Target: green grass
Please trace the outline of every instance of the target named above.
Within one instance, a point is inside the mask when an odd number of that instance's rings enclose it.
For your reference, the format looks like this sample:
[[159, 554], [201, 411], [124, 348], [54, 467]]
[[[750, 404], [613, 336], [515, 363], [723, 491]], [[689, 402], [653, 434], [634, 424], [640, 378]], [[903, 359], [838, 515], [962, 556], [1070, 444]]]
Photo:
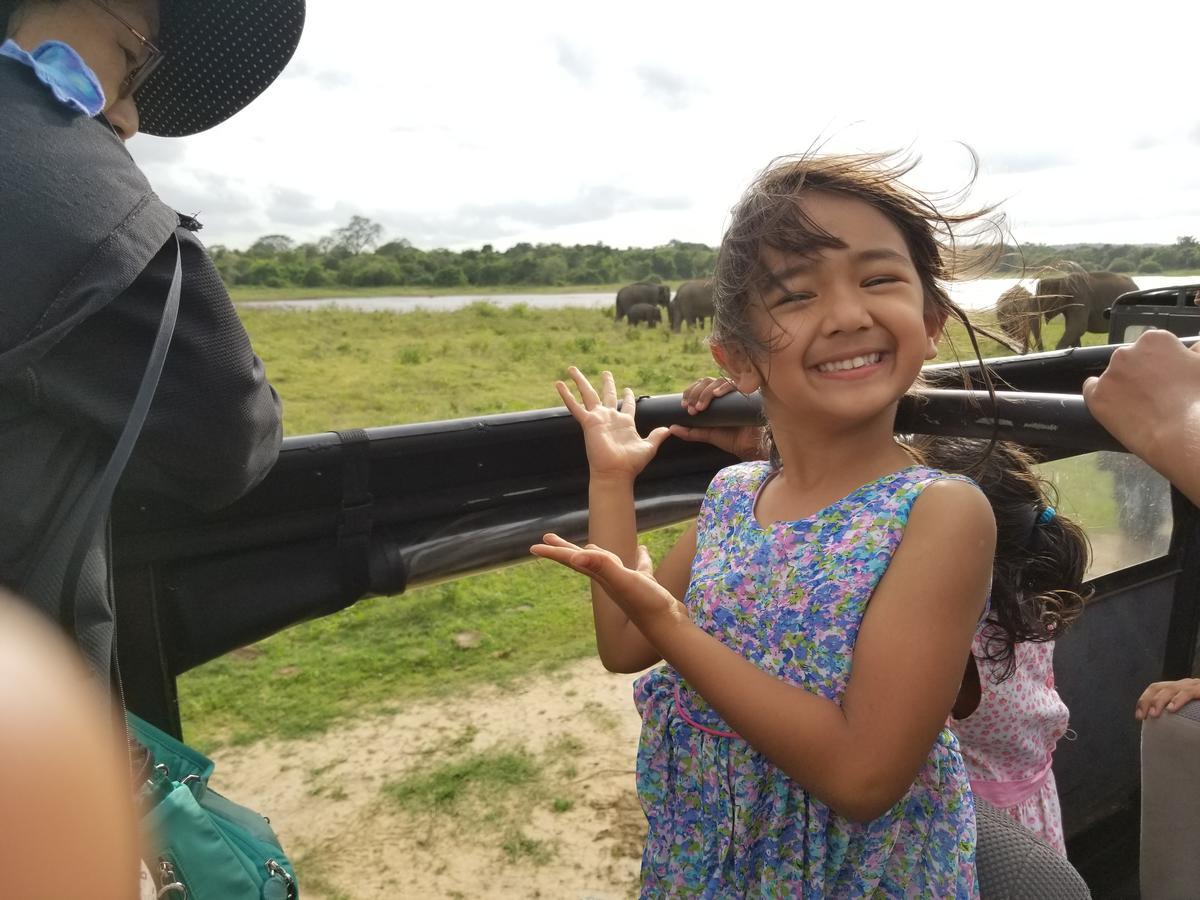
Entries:
[[[595, 652], [587, 580], [550, 562], [533, 562], [413, 590], [401, 596], [365, 600], [336, 615], [302, 624], [184, 674], [179, 683], [181, 710], [188, 741], [210, 751], [224, 744], [243, 744], [267, 737], [293, 738], [320, 733], [342, 720], [392, 712], [413, 699], [459, 693], [469, 685], [485, 682], [505, 687], [532, 673], [547, 672]], [[651, 532], [644, 538], [656, 558], [665, 553], [681, 529], [676, 527]], [[478, 646], [461, 649], [453, 638], [462, 631], [478, 632]]]
[[621, 380], [648, 394], [680, 391], [690, 378], [716, 372], [707, 347], [699, 333], [629, 327], [613, 321], [607, 310], [587, 309], [538, 310], [521, 305], [505, 308], [482, 302], [451, 312], [367, 313], [339, 310], [243, 310], [241, 314], [271, 378], [284, 400], [285, 430], [290, 434], [425, 421], [556, 406], [560, 403], [552, 383], [573, 363], [588, 372], [611, 368]]
[[[189, 740], [206, 749], [269, 737], [289, 738], [319, 733], [344, 720], [391, 712], [414, 699], [458, 692], [475, 683], [514, 685], [525, 675], [554, 669], [595, 652], [586, 580], [550, 563], [533, 562], [415, 590], [400, 596], [363, 601], [337, 615], [299, 625], [185, 674], [178, 683], [183, 719]], [[480, 303], [454, 312], [362, 313], [343, 311], [243, 310], [243, 319], [272, 380], [284, 398], [286, 432], [293, 434], [443, 419], [559, 405], [553, 383], [572, 362], [591, 374], [607, 368], [640, 393], [675, 393], [696, 377], [717, 372], [701, 334], [630, 327], [612, 322], [606, 311], [590, 309], [537, 310]], [[647, 535], [652, 554], [658, 559], [676, 538], [678, 527]], [[1079, 510], [1087, 521], [1113, 521], [1111, 508]], [[477, 646], [461, 648], [453, 638], [465, 630], [479, 633]], [[1107, 493], [1089, 490], [1071, 494], [1104, 506]], [[950, 330], [961, 359], [972, 356], [960, 332]], [[984, 355], [998, 354], [997, 346], [985, 341]], [[1047, 329], [1049, 342], [1058, 336], [1060, 325]], [[948, 347], [941, 358], [955, 358]]]
[[572, 768], [562, 766], [564, 760], [578, 756], [585, 748], [579, 739], [567, 733], [553, 737], [539, 755], [520, 745], [497, 745], [479, 751], [451, 744], [434, 751], [434, 760], [400, 778], [385, 782], [381, 789], [381, 812], [395, 812], [412, 819], [419, 819], [427, 833], [447, 836], [463, 833], [465, 822], [487, 827], [474, 827], [473, 840], [492, 844], [510, 863], [529, 862], [539, 866], [552, 860], [558, 851], [555, 842], [532, 837], [526, 830], [536, 812], [543, 809], [560, 815], [572, 810], [585, 799]]
[[493, 804], [518, 788], [527, 789], [541, 778], [541, 767], [537, 760], [525, 750], [520, 748], [480, 752], [421, 771], [399, 780], [386, 783], [382, 791], [388, 799], [404, 810], [426, 812], [431, 811], [446, 812], [456, 807], [469, 795], [475, 799]]

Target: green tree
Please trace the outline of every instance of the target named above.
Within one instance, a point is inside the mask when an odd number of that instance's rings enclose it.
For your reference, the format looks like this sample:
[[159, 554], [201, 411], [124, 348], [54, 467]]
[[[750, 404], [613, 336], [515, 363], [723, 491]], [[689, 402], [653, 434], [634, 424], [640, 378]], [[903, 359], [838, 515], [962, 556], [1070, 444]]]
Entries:
[[336, 229], [332, 235], [334, 247], [339, 248], [352, 255], [356, 255], [376, 246], [382, 237], [383, 233], [383, 226], [359, 215], [354, 215], [346, 226]]
[[434, 272], [433, 279], [433, 283], [438, 286], [445, 287], [452, 287], [464, 285], [468, 284], [466, 276], [461, 267], [451, 265], [447, 265]]
[[254, 257], [264, 257], [275, 256], [291, 252], [295, 247], [295, 243], [292, 238], [281, 234], [270, 234], [258, 238], [246, 251], [247, 255]]

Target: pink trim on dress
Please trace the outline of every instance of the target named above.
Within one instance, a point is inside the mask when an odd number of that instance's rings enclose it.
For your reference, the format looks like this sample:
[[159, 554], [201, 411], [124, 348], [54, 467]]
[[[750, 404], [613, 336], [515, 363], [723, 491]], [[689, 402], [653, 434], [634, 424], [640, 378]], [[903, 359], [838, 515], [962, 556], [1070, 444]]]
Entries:
[[682, 718], [691, 726], [696, 729], [714, 736], [726, 738], [741, 738], [736, 732], [713, 729], [700, 724], [691, 717], [682, 701], [679, 684], [677, 683], [674, 688], [674, 695], [676, 708]]
[[1032, 776], [1025, 779], [1009, 781], [996, 781], [974, 776], [971, 780], [971, 788], [974, 793], [988, 802], [1000, 808], [1012, 807], [1023, 802], [1036, 794], [1045, 783], [1052, 769], [1053, 757], [1048, 754], [1044, 765]]

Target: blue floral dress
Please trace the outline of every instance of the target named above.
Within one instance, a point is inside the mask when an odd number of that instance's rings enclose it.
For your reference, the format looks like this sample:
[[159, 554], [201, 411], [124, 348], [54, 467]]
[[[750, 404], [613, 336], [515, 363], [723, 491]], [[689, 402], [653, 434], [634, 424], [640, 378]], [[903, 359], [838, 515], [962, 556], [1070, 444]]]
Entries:
[[[837, 815], [736, 735], [672, 667], [663, 666], [637, 679], [634, 698], [643, 720], [637, 763], [637, 788], [649, 824], [642, 868], [642, 897], [917, 897], [976, 898], [974, 809], [967, 776], [954, 734], [943, 728], [910, 790], [893, 808], [871, 823], [857, 823]], [[927, 484], [953, 476], [926, 467], [912, 467], [880, 478], [806, 519], [760, 527], [752, 513], [755, 500], [770, 471], [766, 462], [751, 462], [723, 469], [710, 485], [698, 519], [697, 548], [686, 600], [695, 623], [767, 672], [839, 703], [848, 681], [854, 647], [867, 602], [901, 540], [911, 506]]]

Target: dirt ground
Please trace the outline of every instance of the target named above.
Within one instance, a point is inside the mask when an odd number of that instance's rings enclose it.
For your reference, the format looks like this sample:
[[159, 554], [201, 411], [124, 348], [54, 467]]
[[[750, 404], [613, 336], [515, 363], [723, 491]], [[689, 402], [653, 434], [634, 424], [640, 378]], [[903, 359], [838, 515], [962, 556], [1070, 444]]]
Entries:
[[[532, 677], [514, 691], [485, 687], [468, 696], [417, 704], [394, 716], [365, 717], [355, 724], [311, 740], [265, 743], [217, 752], [213, 788], [269, 816], [296, 866], [305, 900], [366, 900], [370, 898], [577, 898], [581, 900], [613, 900], [635, 896], [645, 821], [634, 791], [634, 762], [640, 721], [632, 703], [631, 676], [609, 674], [591, 658], [549, 676]], [[430, 772], [452, 771], [455, 761], [513, 758], [529, 762], [519, 770], [524, 781], [509, 789], [489, 785], [435, 809], [413, 802]], [[406, 804], [388, 784], [417, 785]]]

